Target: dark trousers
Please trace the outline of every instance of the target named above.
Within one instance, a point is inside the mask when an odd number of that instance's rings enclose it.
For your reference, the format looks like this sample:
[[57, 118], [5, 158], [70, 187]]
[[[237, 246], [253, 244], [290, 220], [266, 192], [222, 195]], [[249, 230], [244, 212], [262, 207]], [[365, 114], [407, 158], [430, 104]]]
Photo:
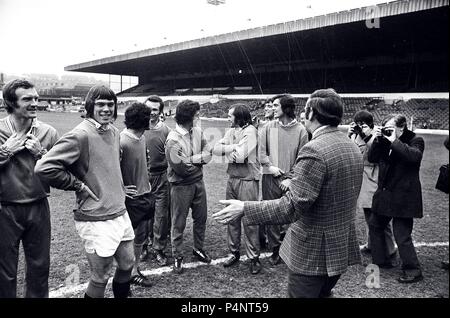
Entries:
[[171, 205], [170, 205], [172, 221], [171, 233], [172, 253], [174, 258], [183, 257], [183, 236], [186, 225], [187, 217], [190, 209], [192, 210], [193, 226], [193, 232], [194, 248], [199, 249], [203, 249], [205, 235], [207, 216], [207, 199], [205, 187], [203, 180], [201, 180], [189, 185], [170, 185], [170, 191]]
[[25, 282], [25, 297], [30, 298], [41, 298], [48, 297], [48, 282], [50, 259], [50, 215], [48, 202], [46, 198], [38, 201], [26, 204], [17, 204], [11, 205], [2, 203], [0, 211], [0, 298], [15, 298], [17, 287], [17, 272], [20, 240], [22, 241], [26, 264], [25, 269], [26, 273]]
[[[258, 225], [247, 225], [242, 223], [242, 217], [230, 222], [227, 226], [227, 237], [229, 249], [233, 253], [240, 253], [241, 232], [243, 228], [244, 235], [243, 235], [246, 254], [249, 259], [253, 259], [260, 256], [259, 227]], [[226, 196], [227, 200], [233, 199], [245, 201], [257, 201], [258, 199], [259, 181], [255, 180], [244, 180], [236, 178], [230, 178], [227, 183]]]
[[413, 218], [400, 218], [383, 216], [373, 213], [369, 221], [369, 231], [372, 247], [371, 253], [373, 263], [379, 265], [388, 262], [386, 249], [385, 230], [392, 218], [393, 221], [393, 231], [399, 254], [402, 261], [402, 269], [412, 275], [418, 275], [421, 273], [419, 261], [412, 240]]
[[167, 173], [164, 172], [160, 174], [150, 176], [150, 181], [152, 189], [152, 193], [155, 198], [155, 210], [154, 217], [150, 221], [150, 230], [151, 238], [153, 238], [152, 245], [155, 250], [164, 250], [167, 245], [167, 241], [171, 222], [170, 218], [169, 195], [169, 183], [167, 179]]
[[288, 272], [288, 298], [324, 298], [330, 296], [332, 290], [338, 281], [341, 275], [331, 276], [324, 275], [318, 276], [308, 276], [296, 273], [290, 270]]
[[[279, 178], [275, 178], [272, 174], [263, 174], [262, 179], [262, 200], [272, 200], [281, 198], [283, 196], [283, 192], [279, 186], [280, 182], [283, 181]], [[272, 250], [275, 248], [280, 248], [282, 241], [282, 237], [286, 232], [289, 226], [288, 223], [284, 225], [266, 225], [266, 229], [269, 249]]]

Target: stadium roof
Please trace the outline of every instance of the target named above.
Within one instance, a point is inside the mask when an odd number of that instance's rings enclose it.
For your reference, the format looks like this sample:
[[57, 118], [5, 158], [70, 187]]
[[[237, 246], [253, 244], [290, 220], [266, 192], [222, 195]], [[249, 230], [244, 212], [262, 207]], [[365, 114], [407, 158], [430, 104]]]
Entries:
[[65, 71], [73, 71], [137, 76], [142, 72], [142, 66], [151, 69], [151, 66], [160, 63], [160, 55], [168, 55], [182, 51], [246, 40], [279, 35], [295, 32], [310, 30], [330, 26], [349, 23], [410, 13], [442, 7], [449, 5], [449, 0], [400, 0], [373, 6], [360, 8], [318, 16], [246, 30], [229, 33], [153, 48], [90, 61], [65, 67]]

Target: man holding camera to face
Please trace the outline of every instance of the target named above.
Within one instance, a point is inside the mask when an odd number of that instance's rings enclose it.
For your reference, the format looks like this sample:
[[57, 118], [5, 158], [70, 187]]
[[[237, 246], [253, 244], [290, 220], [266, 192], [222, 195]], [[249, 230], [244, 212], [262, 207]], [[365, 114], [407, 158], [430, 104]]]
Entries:
[[[374, 133], [374, 122], [372, 114], [364, 109], [355, 113], [353, 118], [354, 122], [351, 123], [348, 132], [349, 137], [359, 148], [363, 156], [364, 164], [363, 180], [357, 204], [358, 211], [363, 211], [366, 222], [367, 244], [363, 247], [362, 252], [371, 253], [371, 244], [368, 225], [371, 214], [372, 202], [372, 198], [378, 187], [379, 164], [368, 162], [368, 148], [370, 148], [376, 136]], [[396, 255], [396, 250], [392, 230], [391, 223], [388, 223], [385, 229], [386, 255], [393, 259]]]
[[369, 223], [369, 233], [372, 246], [372, 255], [373, 263], [383, 267], [394, 267], [386, 255], [385, 230], [392, 218], [394, 234], [401, 260], [403, 273], [397, 280], [401, 283], [413, 283], [423, 279], [419, 261], [412, 240], [413, 219], [423, 217], [423, 211], [421, 187], [419, 176], [420, 166], [424, 149], [424, 140], [408, 129], [406, 117], [400, 114], [390, 114], [383, 121], [383, 128], [374, 128], [375, 139], [368, 153], [368, 162], [378, 163], [380, 168], [378, 188], [374, 195], [372, 205], [372, 213]]

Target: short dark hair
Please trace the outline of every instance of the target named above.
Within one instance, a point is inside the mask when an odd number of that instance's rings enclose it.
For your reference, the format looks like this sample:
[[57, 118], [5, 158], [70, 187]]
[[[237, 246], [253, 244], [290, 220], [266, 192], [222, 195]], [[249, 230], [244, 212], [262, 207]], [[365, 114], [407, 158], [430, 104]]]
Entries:
[[85, 99], [85, 103], [86, 117], [91, 118], [93, 117], [93, 113], [95, 102], [96, 100], [100, 99], [113, 100], [115, 105], [114, 113], [113, 116], [115, 120], [117, 117], [117, 98], [115, 93], [109, 88], [103, 85], [95, 85], [89, 90]]
[[149, 123], [150, 119], [151, 109], [142, 103], [134, 103], [126, 109], [125, 114], [125, 118], [124, 123], [127, 128], [132, 129], [149, 129]]
[[230, 109], [233, 109], [234, 123], [234, 125], [241, 127], [242, 127], [248, 124], [252, 124], [252, 119], [250, 111], [247, 105], [240, 103], [231, 106]]
[[164, 103], [162, 99], [159, 96], [155, 95], [151, 95], [145, 100], [144, 104], [148, 102], [148, 101], [158, 103], [160, 104], [159, 108], [159, 112], [162, 113], [164, 108]]
[[374, 126], [374, 122], [373, 115], [369, 112], [365, 110], [361, 110], [357, 112], [356, 112], [353, 118], [354, 122], [357, 123], [361, 122], [366, 124], [371, 128], [375, 127]]
[[288, 117], [292, 119], [296, 118], [295, 113], [295, 107], [296, 107], [294, 98], [290, 95], [285, 95], [279, 98], [279, 99], [281, 106], [282, 112]]
[[183, 100], [177, 105], [176, 109], [175, 120], [177, 124], [183, 125], [188, 123], [192, 123], [195, 115], [200, 109], [200, 104], [197, 102], [190, 100]]
[[319, 89], [312, 93], [307, 103], [306, 108], [310, 108], [313, 112], [313, 116], [317, 119], [317, 121], [323, 125], [338, 126], [342, 120], [343, 112], [343, 103], [341, 98], [334, 89], [328, 88], [330, 89]]
[[16, 90], [19, 88], [27, 89], [35, 87], [34, 86], [34, 84], [33, 84], [27, 80], [23, 79], [16, 79], [11, 81], [10, 81], [4, 86], [3, 91], [3, 97], [5, 102], [6, 108], [5, 106], [7, 113], [12, 113], [15, 107], [16, 109], [17, 106], [17, 99]]
[[390, 114], [383, 118], [382, 122], [382, 126], [383, 126], [389, 121], [392, 119], [394, 119], [395, 126], [401, 128], [406, 128], [407, 130], [407, 120], [405, 115], [399, 114]]

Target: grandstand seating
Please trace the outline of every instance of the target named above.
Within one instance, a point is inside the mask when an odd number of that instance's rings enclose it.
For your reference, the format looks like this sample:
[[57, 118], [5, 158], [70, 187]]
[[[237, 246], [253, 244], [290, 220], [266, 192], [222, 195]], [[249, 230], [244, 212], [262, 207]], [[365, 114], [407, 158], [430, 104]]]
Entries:
[[[374, 117], [375, 124], [380, 125], [384, 117], [392, 113], [400, 113], [406, 115], [409, 123], [412, 117], [414, 128], [443, 129], [449, 129], [449, 99], [411, 99], [407, 101], [399, 100], [388, 103], [379, 98], [361, 97], [350, 98], [350, 97], [343, 98], [344, 104], [344, 117], [341, 124], [350, 124], [353, 120], [353, 115], [358, 111], [364, 109], [370, 111]], [[264, 109], [262, 100], [234, 99], [221, 99], [216, 103], [206, 103], [202, 104], [200, 113], [202, 117], [211, 117], [226, 118], [229, 108], [234, 104], [239, 103], [243, 103], [249, 106], [253, 116], [263, 117]], [[299, 117], [305, 106], [307, 98], [295, 98], [297, 106], [296, 109], [296, 116]]]

